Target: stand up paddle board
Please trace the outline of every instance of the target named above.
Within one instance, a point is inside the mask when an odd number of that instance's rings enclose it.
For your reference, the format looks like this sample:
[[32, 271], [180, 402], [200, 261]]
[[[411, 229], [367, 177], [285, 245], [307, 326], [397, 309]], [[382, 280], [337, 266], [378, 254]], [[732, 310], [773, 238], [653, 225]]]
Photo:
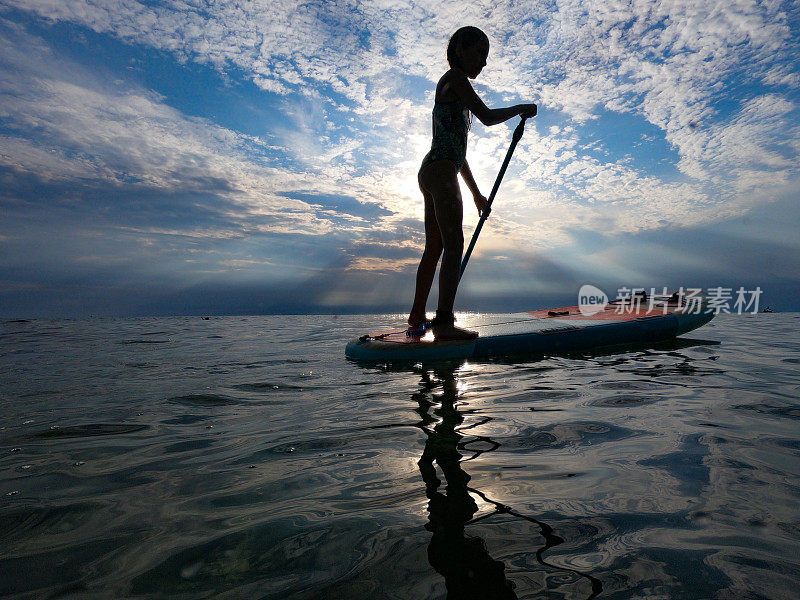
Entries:
[[352, 340], [347, 344], [345, 352], [347, 357], [355, 360], [383, 362], [502, 357], [507, 356], [564, 354], [667, 340], [696, 329], [709, 322], [715, 316], [704, 305], [691, 307], [675, 302], [657, 308], [622, 306], [611, 303], [595, 314], [585, 314], [576, 306], [495, 316], [477, 316], [462, 325], [479, 333], [479, 338], [471, 340], [435, 340], [430, 330], [421, 336], [409, 335], [406, 330], [371, 333]]

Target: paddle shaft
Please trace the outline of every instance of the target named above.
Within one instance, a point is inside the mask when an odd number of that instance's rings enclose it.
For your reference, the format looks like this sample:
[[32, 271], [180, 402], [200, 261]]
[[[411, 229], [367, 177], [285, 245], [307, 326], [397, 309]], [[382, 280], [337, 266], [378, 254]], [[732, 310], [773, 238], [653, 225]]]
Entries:
[[490, 214], [492, 204], [500, 184], [505, 173], [515, 148], [523, 134], [526, 117], [522, 117], [519, 123], [515, 129], [512, 136], [512, 141], [506, 155], [488, 199], [487, 204], [482, 213], [469, 245], [462, 260], [459, 279], [462, 277], [471, 254], [473, 250], [484, 223]]

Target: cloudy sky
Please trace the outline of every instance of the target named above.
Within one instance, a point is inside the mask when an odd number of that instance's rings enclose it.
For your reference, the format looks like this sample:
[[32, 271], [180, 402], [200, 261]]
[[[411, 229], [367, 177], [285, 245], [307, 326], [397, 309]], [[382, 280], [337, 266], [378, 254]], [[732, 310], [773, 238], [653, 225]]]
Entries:
[[[474, 85], [492, 107], [530, 101], [540, 104], [540, 116], [528, 123], [460, 289], [457, 309], [508, 311], [574, 303], [579, 286], [592, 282], [613, 297], [619, 287], [762, 287], [762, 302], [783, 310], [800, 310], [800, 47], [800, 3], [771, 0], [613, 0], [485, 1], [399, 0], [294, 2], [286, 0], [0, 0], [0, 313], [1, 317], [286, 312], [370, 312], [407, 310], [412, 299], [414, 274], [423, 243], [421, 198], [415, 172], [430, 143], [430, 114], [435, 83], [446, 69], [445, 46], [451, 32], [468, 23], [483, 28], [492, 42], [487, 66]], [[475, 121], [467, 154], [480, 187], [488, 195], [517, 121], [488, 128]], [[469, 237], [478, 218], [466, 193], [465, 234]]]

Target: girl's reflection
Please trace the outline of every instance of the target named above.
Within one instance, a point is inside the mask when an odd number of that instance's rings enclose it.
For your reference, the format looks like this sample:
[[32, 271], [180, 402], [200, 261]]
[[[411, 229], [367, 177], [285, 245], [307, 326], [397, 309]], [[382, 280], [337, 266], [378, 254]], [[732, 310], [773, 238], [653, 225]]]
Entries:
[[[596, 597], [602, 589], [602, 583], [594, 577], [547, 563], [542, 556], [544, 551], [564, 541], [554, 534], [548, 525], [491, 500], [478, 490], [469, 487], [470, 476], [462, 469], [461, 443], [464, 418], [455, 406], [459, 393], [455, 373], [457, 365], [440, 367], [432, 372], [422, 369], [422, 390], [413, 396], [419, 405], [418, 412], [422, 418], [420, 426], [427, 434], [425, 449], [418, 463], [425, 485], [428, 500], [429, 520], [425, 528], [433, 533], [428, 549], [429, 562], [445, 579], [449, 600], [475, 599], [488, 600], [516, 599], [514, 584], [506, 578], [505, 565], [490, 556], [483, 539], [465, 534], [466, 525], [499, 513], [510, 515], [532, 522], [539, 526], [546, 544], [535, 552], [538, 562], [552, 570], [571, 573], [574, 579], [585, 578], [590, 581], [592, 591], [587, 600]], [[470, 492], [496, 507], [492, 514], [473, 519], [478, 507]], [[434, 463], [438, 465], [445, 477], [446, 488], [442, 492]], [[500, 444], [484, 438], [492, 451]], [[441, 394], [434, 396], [434, 390], [441, 384]]]

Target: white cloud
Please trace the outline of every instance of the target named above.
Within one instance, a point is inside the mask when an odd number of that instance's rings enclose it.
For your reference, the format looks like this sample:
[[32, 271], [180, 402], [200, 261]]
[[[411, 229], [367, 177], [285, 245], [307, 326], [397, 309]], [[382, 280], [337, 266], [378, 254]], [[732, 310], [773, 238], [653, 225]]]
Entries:
[[[305, 174], [257, 163], [247, 148], [265, 144], [203, 120], [187, 119], [144, 90], [122, 92], [70, 87], [60, 80], [30, 90], [25, 102], [4, 101], [6, 119], [19, 116], [44, 126], [56, 147], [51, 167], [73, 177], [81, 168], [114, 180], [123, 164], [154, 185], [181, 185], [181, 179], [203, 172], [230, 180], [234, 196], [251, 211], [293, 221], [297, 231], [328, 232], [329, 221], [318, 221], [305, 203], [274, 197], [267, 190], [318, 189], [343, 192], [391, 208], [397, 215], [386, 220], [387, 227], [401, 219], [422, 217], [415, 178], [417, 165], [428, 144], [430, 98], [418, 102], [407, 97], [409, 75], [434, 82], [445, 69], [444, 48], [448, 35], [466, 20], [483, 27], [495, 42], [479, 88], [499, 97], [537, 100], [546, 111], [561, 111], [576, 124], [590, 123], [607, 111], [633, 114], [660, 128], [667, 143], [676, 149], [681, 180], [661, 178], [615, 155], [602, 162], [573, 128], [564, 125], [539, 134], [530, 126], [503, 186], [505, 228], [496, 213], [495, 245], [511, 244], [512, 224], [524, 223], [535, 240], [559, 239], [561, 228], [578, 224], [614, 232], [707, 222], [747, 209], [762, 199], [740, 197], [797, 177], [796, 109], [786, 98], [799, 78], [790, 48], [792, 35], [783, 3], [610, 0], [602, 3], [573, 0], [522, 3], [360, 2], [221, 1], [202, 9], [185, 2], [163, 2], [154, 6], [119, 0], [92, 5], [78, 0], [3, 0], [2, 4], [55, 21], [75, 23], [129, 42], [172, 52], [177, 58], [210, 64], [224, 72], [234, 65], [267, 92], [306, 97], [280, 133], [282, 150], [303, 163]], [[487, 194], [509, 142], [509, 129], [474, 127], [469, 159]], [[5, 142], [6, 155], [40, 170], [49, 150], [17, 140]], [[356, 118], [366, 137], [355, 134], [348, 142], [332, 141], [329, 132], [345, 115]], [[72, 162], [58, 151], [59, 143], [78, 149], [87, 155]], [[729, 115], [720, 115], [719, 99], [735, 104]], [[123, 139], [127, 156], [117, 156], [113, 147]], [[764, 85], [773, 87], [769, 93], [746, 90]], [[356, 152], [367, 157], [356, 167]], [[543, 220], [542, 208], [553, 213]]]
[[[18, 30], [9, 36], [0, 36], [0, 46], [4, 51], [0, 72], [4, 73], [0, 98], [0, 116], [6, 123], [7, 133], [0, 136], [0, 164], [47, 182], [81, 182], [107, 186], [113, 198], [113, 189], [137, 189], [161, 192], [167, 200], [168, 194], [213, 193], [238, 207], [235, 213], [221, 206], [217, 212], [242, 228], [241, 235], [248, 229], [286, 233], [323, 234], [335, 230], [331, 221], [322, 216], [349, 219], [354, 233], [364, 228], [364, 221], [347, 214], [336, 213], [286, 196], [288, 192], [313, 190], [319, 194], [342, 194], [342, 181], [349, 181], [350, 170], [343, 167], [336, 177], [319, 178], [319, 170], [324, 165], [328, 177], [337, 169], [329, 164], [360, 145], [354, 140], [338, 146], [318, 146], [312, 141], [307, 153], [312, 156], [307, 169], [299, 172], [273, 166], [261, 157], [273, 149], [262, 140], [221, 127], [207, 120], [188, 117], [163, 102], [159, 96], [137, 87], [116, 87], [95, 77], [73, 62], [54, 54], [34, 38]], [[380, 200], [372, 193], [351, 182], [349, 193], [375, 201]], [[206, 237], [215, 237], [213, 231], [203, 230]], [[256, 226], [247, 222], [257, 216]]]

